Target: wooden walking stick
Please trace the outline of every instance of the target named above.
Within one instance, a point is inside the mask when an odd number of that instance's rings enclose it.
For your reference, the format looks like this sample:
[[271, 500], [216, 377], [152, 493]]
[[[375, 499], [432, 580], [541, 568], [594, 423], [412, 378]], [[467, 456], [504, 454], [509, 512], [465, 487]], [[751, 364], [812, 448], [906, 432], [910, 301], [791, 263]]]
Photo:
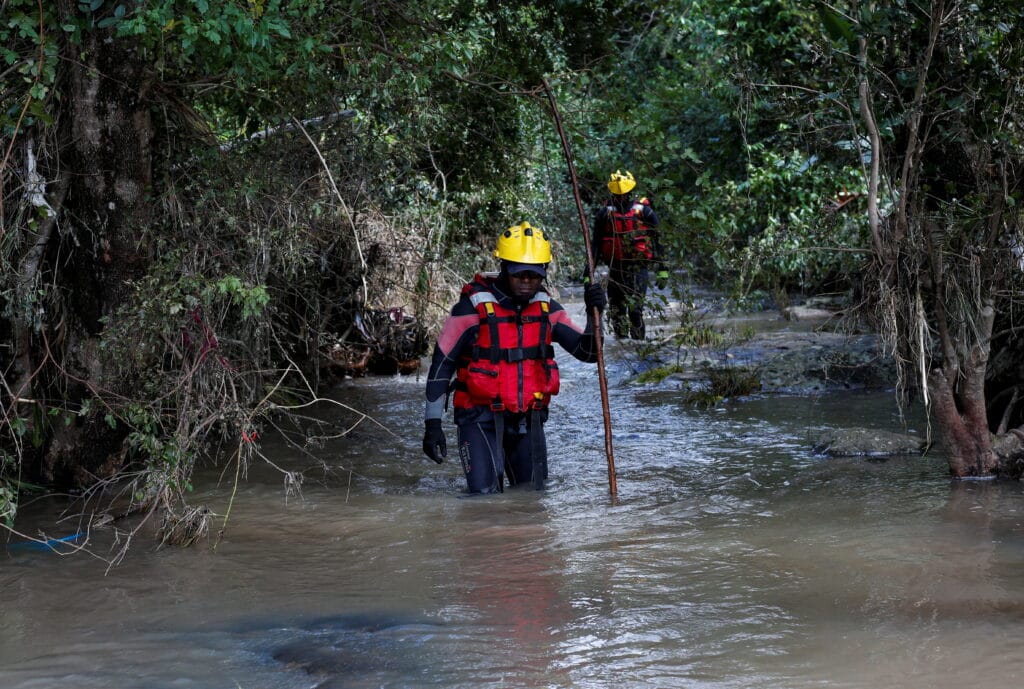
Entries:
[[[610, 493], [613, 498], [617, 495], [617, 484], [612, 441], [612, 434], [608, 393], [608, 387], [603, 354], [603, 341], [600, 311], [595, 307], [591, 311], [597, 355], [597, 362], [605, 430], [605, 447], [607, 458], [609, 487]], [[567, 166], [576, 203], [587, 256], [588, 274], [591, 280], [596, 280], [594, 259], [590, 239], [589, 229], [579, 191], [578, 183], [569, 143], [564, 131], [555, 99], [546, 79], [542, 79], [542, 84], [549, 101], [555, 124], [559, 134]]]

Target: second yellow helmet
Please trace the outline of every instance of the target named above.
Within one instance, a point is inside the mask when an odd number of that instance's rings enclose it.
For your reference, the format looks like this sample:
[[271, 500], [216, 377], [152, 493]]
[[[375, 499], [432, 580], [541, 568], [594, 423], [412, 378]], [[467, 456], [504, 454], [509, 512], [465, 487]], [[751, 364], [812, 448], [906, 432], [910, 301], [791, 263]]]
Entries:
[[507, 261], [526, 264], [548, 264], [551, 260], [551, 250], [550, 243], [540, 228], [533, 227], [526, 221], [507, 229], [498, 237], [496, 249], [494, 253], [495, 257]]
[[609, 191], [615, 195], [621, 195], [626, 194], [632, 190], [636, 185], [635, 179], [631, 172], [627, 171], [623, 174], [620, 170], [616, 170], [616, 172], [612, 173], [607, 184]]

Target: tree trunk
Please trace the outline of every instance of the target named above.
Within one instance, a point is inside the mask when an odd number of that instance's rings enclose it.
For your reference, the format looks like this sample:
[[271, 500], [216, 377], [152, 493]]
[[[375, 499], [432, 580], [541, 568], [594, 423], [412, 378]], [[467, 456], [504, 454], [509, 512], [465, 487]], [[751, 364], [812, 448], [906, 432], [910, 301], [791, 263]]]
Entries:
[[[984, 406], [984, 397], [967, 401], [963, 393], [958, 393], [946, 378], [941, 369], [936, 369], [930, 374], [929, 383], [933, 396], [937, 424], [946, 446], [951, 474], [957, 477], [982, 477], [995, 475], [999, 466], [999, 461], [993, 449], [987, 423], [977, 423], [970, 412], [961, 411], [960, 406], [971, 408], [979, 402]], [[959, 398], [961, 405], [956, 404]]]
[[[116, 398], [133, 389], [132, 377], [100, 347], [104, 329], [131, 297], [131, 282], [145, 274], [152, 259], [144, 243], [151, 212], [153, 127], [148, 100], [152, 78], [129, 40], [114, 37], [112, 29], [95, 29], [82, 33], [82, 45], [64, 45], [61, 110], [59, 116], [59, 159], [51, 169], [58, 171], [67, 188], [63, 204], [57, 209], [61, 231], [49, 244], [47, 270], [64, 299], [61, 325], [50, 322], [33, 341], [33, 359], [49, 365], [32, 380], [36, 400], [60, 400], [73, 411], [85, 400], [97, 397]], [[41, 447], [38, 470], [41, 478], [58, 485], [83, 486], [115, 474], [125, 458], [122, 449], [127, 430], [110, 405], [94, 404], [92, 412], [79, 416], [74, 424], [54, 424], [52, 435]], [[59, 0], [58, 7], [62, 21], [80, 13], [76, 0]]]

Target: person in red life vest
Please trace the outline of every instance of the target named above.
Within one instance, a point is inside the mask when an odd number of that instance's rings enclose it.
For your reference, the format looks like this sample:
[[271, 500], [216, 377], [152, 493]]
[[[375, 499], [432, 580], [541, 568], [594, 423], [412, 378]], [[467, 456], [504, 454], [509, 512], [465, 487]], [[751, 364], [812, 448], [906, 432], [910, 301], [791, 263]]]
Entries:
[[657, 216], [646, 197], [635, 201], [631, 193], [637, 183], [630, 172], [617, 171], [611, 174], [607, 186], [612, 196], [595, 214], [592, 230], [592, 244], [597, 262], [607, 265], [609, 269], [608, 297], [609, 305], [608, 313], [613, 331], [619, 339], [644, 339], [646, 333], [643, 311], [651, 269], [656, 272], [656, 286], [663, 290], [668, 284], [668, 272], [663, 262], [656, 227], [658, 223]]
[[550, 244], [543, 231], [525, 222], [506, 229], [499, 237], [494, 255], [500, 260], [500, 272], [478, 274], [464, 287], [438, 337], [427, 376], [423, 453], [439, 464], [448, 453], [442, 420], [452, 388], [453, 417], [458, 431], [458, 454], [470, 493], [502, 492], [506, 479], [510, 486], [527, 484], [541, 490], [547, 477], [547, 452], [544, 431], [550, 399], [559, 391], [559, 370], [554, 358], [554, 342], [580, 361], [597, 362], [597, 349], [592, 318], [593, 309], [603, 310], [608, 300], [600, 285], [589, 285], [583, 293], [588, 316], [585, 329], [575, 324], [561, 304], [550, 297], [543, 284], [551, 257]]

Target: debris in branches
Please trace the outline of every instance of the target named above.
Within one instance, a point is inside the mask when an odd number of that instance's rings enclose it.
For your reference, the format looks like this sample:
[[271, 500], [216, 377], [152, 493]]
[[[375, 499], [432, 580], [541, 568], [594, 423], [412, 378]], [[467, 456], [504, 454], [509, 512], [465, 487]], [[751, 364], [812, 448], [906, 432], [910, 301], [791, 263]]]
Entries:
[[157, 535], [160, 541], [160, 546], [171, 545], [186, 547], [209, 535], [209, 520], [213, 514], [209, 508], [204, 506], [186, 507], [181, 512], [169, 511], [162, 520]]

